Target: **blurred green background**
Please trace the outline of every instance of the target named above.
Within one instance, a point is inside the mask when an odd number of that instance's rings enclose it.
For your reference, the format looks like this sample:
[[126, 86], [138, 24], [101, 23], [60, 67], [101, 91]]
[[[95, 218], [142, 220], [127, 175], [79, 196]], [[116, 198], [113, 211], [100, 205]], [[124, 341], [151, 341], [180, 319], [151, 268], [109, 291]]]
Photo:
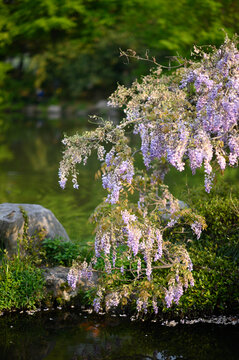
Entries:
[[149, 64], [137, 61], [127, 64], [119, 55], [119, 48], [125, 50], [130, 48], [142, 55], [149, 49], [149, 55], [156, 57], [160, 63], [167, 62], [166, 56], [176, 55], [189, 56], [193, 44], [202, 45], [213, 44], [219, 46], [224, 38], [223, 28], [229, 36], [239, 31], [239, 0], [152, 0], [148, 1], [142, 0], [2, 0], [0, 6], [0, 64], [1, 102], [2, 106], [11, 106], [21, 103], [31, 103], [37, 100], [37, 93], [43, 90], [46, 101], [78, 101], [82, 99], [104, 97], [108, 96], [116, 86], [116, 82], [129, 84], [133, 78], [148, 71]]

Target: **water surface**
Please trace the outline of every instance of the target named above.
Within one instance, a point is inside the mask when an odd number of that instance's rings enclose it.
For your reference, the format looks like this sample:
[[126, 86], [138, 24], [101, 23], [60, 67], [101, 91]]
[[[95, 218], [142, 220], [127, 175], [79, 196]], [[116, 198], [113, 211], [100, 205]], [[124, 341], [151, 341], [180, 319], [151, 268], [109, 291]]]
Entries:
[[1, 360], [109, 360], [154, 360], [158, 359], [165, 360], [175, 360], [179, 359], [190, 360], [238, 360], [238, 350], [239, 326], [202, 324], [190, 325], [178, 325], [172, 328], [155, 323], [133, 322], [126, 318], [118, 317], [98, 317], [81, 314], [76, 311], [61, 312], [57, 311], [25, 316], [24, 314], [0, 317], [0, 356]]
[[87, 118], [71, 119], [60, 119], [52, 120], [44, 118], [40, 118], [28, 119], [19, 114], [19, 117], [15, 115], [15, 117], [9, 116], [1, 126], [5, 126], [0, 139], [0, 202], [25, 203], [34, 203], [39, 204], [51, 210], [63, 225], [71, 238], [77, 240], [85, 241], [92, 236], [93, 226], [88, 223], [88, 218], [91, 212], [101, 200], [103, 195], [103, 191], [100, 182], [95, 181], [94, 174], [98, 168], [98, 164], [95, 158], [90, 158], [88, 164], [80, 167], [79, 190], [73, 189], [71, 183], [67, 184], [65, 191], [61, 189], [58, 183], [58, 173], [59, 163], [62, 157], [63, 146], [61, 143], [64, 133], [71, 134], [83, 131], [91, 125], [87, 123]]

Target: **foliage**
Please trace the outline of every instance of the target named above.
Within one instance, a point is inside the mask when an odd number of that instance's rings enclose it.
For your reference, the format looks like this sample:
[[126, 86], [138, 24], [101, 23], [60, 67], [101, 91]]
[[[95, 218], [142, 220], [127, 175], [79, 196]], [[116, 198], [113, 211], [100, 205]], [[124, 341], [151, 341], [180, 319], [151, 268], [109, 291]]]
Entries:
[[0, 88], [1, 86], [0, 95], [0, 109], [3, 110], [8, 102], [8, 98], [9, 96], [8, 92], [4, 87], [5, 82], [8, 75], [9, 70], [11, 69], [11, 65], [6, 63], [0, 62]]
[[199, 199], [194, 205], [198, 212], [207, 219], [207, 228], [203, 234], [203, 238], [206, 237], [211, 239], [213, 243], [218, 245], [223, 243], [230, 242], [238, 236], [239, 230], [239, 202], [237, 198], [228, 198], [230, 197], [223, 198], [216, 196], [203, 202]]
[[40, 265], [45, 254], [44, 250], [42, 248], [42, 240], [44, 239], [45, 235], [45, 230], [44, 228], [39, 231], [37, 231], [34, 235], [30, 236], [28, 232], [29, 226], [28, 216], [26, 211], [25, 210], [22, 206], [19, 206], [21, 212], [24, 220], [23, 227], [23, 233], [20, 237], [19, 235], [18, 244], [18, 255], [19, 259], [24, 257], [25, 261], [30, 263], [33, 265]]
[[239, 233], [239, 203], [236, 190], [230, 189], [226, 186], [220, 183], [220, 187], [213, 191], [213, 193], [206, 197], [199, 193], [195, 194], [191, 193], [190, 195], [191, 199], [190, 200], [192, 205], [197, 211], [199, 213], [207, 219], [207, 229], [203, 232], [200, 240], [201, 246], [210, 247], [218, 255], [222, 257], [224, 256], [229, 259], [229, 260], [238, 264], [239, 260], [239, 245], [238, 241]]
[[61, 98], [76, 98], [83, 95], [93, 89], [111, 89], [116, 79], [123, 83], [128, 83], [136, 74], [145, 73], [147, 66], [137, 63], [123, 68], [121, 59], [118, 59], [118, 48], [126, 49], [131, 48], [140, 51], [150, 48], [153, 56], [175, 55], [179, 50], [182, 55], [189, 54], [192, 44], [196, 43], [201, 45], [211, 43], [219, 45], [223, 38], [222, 27], [230, 35], [238, 31], [238, 2], [234, 0], [196, 0], [174, 1], [152, 0], [148, 2], [141, 0], [108, 1], [102, 0], [54, 0], [34, 1], [25, 0], [21, 1], [3, 1], [0, 5], [0, 42], [1, 68], [6, 62], [12, 64], [12, 71], [8, 73], [4, 70], [7, 75], [5, 83], [7, 89], [11, 89], [10, 100], [25, 99], [36, 100], [35, 89], [43, 88], [46, 96], [57, 96]]
[[209, 315], [217, 313], [225, 313], [223, 314], [237, 313], [239, 306], [238, 302], [239, 296], [239, 275], [238, 268], [233, 261], [223, 253], [220, 256], [215, 249], [214, 243], [208, 241], [208, 245], [194, 244], [189, 251], [192, 260], [194, 264], [194, 272], [195, 286], [189, 289], [187, 293], [184, 294], [178, 307], [173, 310], [181, 315], [193, 315], [195, 316], [203, 314]]
[[0, 267], [0, 290], [1, 294], [0, 303], [0, 310], [6, 310], [21, 309], [25, 308], [29, 309], [34, 308], [39, 305], [44, 296], [44, 282], [41, 270], [34, 265], [23, 257], [17, 256], [10, 258], [6, 255], [2, 258], [2, 263]]
[[238, 269], [239, 255], [239, 245], [238, 241], [239, 233], [238, 221], [239, 213], [239, 204], [237, 194], [238, 189], [229, 188], [227, 184], [221, 182], [212, 189], [210, 195], [197, 190], [194, 194], [192, 190], [188, 195], [187, 200], [200, 215], [204, 216], [207, 222], [207, 228], [203, 231], [199, 241], [193, 241], [188, 243], [188, 251], [194, 266], [193, 274], [195, 282], [194, 287], [189, 289], [182, 297], [179, 305], [173, 308], [171, 314], [183, 316], [201, 316], [201, 314], [208, 315], [222, 313], [226, 314], [237, 313], [239, 308], [239, 273]]
[[52, 265], [58, 265], [71, 266], [73, 260], [76, 260], [80, 253], [80, 250], [78, 245], [69, 241], [62, 241], [64, 240], [58, 238], [52, 239], [47, 238], [43, 240], [42, 245], [43, 249], [45, 252], [45, 260]]
[[[163, 182], [169, 164], [180, 171], [184, 170], [186, 159], [189, 163], [193, 174], [204, 165], [206, 192], [210, 192], [215, 172], [219, 169], [223, 171], [228, 166], [236, 166], [239, 158], [239, 144], [238, 121], [239, 116], [238, 95], [238, 83], [239, 55], [236, 38], [230, 40], [227, 36], [219, 49], [210, 46], [207, 53], [201, 48], [194, 47], [194, 55], [199, 61], [183, 61], [178, 58], [179, 68], [169, 76], [162, 75], [162, 66], [158, 65], [150, 75], [142, 77], [141, 81], [135, 81], [130, 88], [119, 86], [115, 93], [109, 98], [109, 105], [123, 108], [126, 117], [117, 125], [102, 119], [96, 130], [64, 138], [63, 143], [66, 147], [60, 166], [60, 184], [64, 189], [68, 176], [72, 176], [73, 187], [78, 188], [76, 164], [83, 162], [85, 164], [92, 151], [97, 150], [98, 158], [102, 163], [101, 170], [98, 175], [102, 175], [102, 187], [108, 191], [108, 195], [96, 209], [92, 216], [92, 220], [96, 225], [95, 248], [95, 256], [89, 266], [84, 262], [70, 271], [68, 279], [73, 288], [82, 276], [92, 277], [92, 265], [105, 267], [93, 302], [96, 312], [104, 305], [107, 311], [112, 307], [126, 304], [135, 298], [138, 313], [146, 313], [151, 306], [158, 313], [158, 306], [170, 308], [174, 303], [178, 304], [181, 297], [187, 288], [194, 285], [192, 261], [186, 248], [189, 228], [199, 238], [206, 225], [203, 217], [184, 207], [172, 196]], [[133, 139], [128, 136], [130, 131], [141, 138], [141, 147], [137, 148]], [[126, 56], [136, 56], [133, 52], [127, 52]], [[135, 161], [136, 153], [139, 160]]]
[[17, 254], [15, 254], [10, 257], [5, 249], [2, 255], [0, 269], [0, 290], [1, 294], [0, 305], [0, 310], [26, 309], [34, 309], [43, 299], [45, 294], [44, 291], [44, 280], [41, 269], [37, 267], [41, 262], [40, 256], [44, 255], [41, 249], [40, 243], [44, 235], [44, 231], [40, 231], [34, 236], [30, 237], [28, 233], [28, 227], [29, 227], [27, 214], [21, 206], [20, 209], [24, 219], [23, 228], [23, 234], [18, 239], [17, 250]]

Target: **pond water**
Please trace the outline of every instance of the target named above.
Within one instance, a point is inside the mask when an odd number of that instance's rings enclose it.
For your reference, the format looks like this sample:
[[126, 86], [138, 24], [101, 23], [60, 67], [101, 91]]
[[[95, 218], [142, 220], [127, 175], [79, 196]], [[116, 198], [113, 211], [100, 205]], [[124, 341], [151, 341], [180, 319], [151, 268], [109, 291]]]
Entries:
[[[72, 240], [86, 243], [93, 238], [93, 226], [87, 220], [93, 210], [99, 203], [105, 193], [102, 188], [100, 180], [95, 181], [95, 174], [100, 164], [93, 155], [85, 166], [80, 166], [79, 185], [79, 190], [73, 189], [71, 182], [68, 183], [66, 189], [62, 190], [58, 183], [58, 170], [63, 148], [61, 142], [64, 133], [73, 134], [94, 127], [88, 121], [89, 117], [71, 119], [67, 118], [61, 119], [51, 119], [43, 117], [28, 118], [22, 114], [8, 115], [0, 119], [0, 202], [25, 203], [37, 203], [51, 210], [63, 225]], [[181, 192], [187, 183], [189, 187], [196, 186], [203, 183], [203, 175], [200, 171], [193, 177], [189, 169], [181, 174], [174, 170], [169, 173], [166, 180], [174, 194], [182, 199]], [[225, 177], [234, 183], [239, 180], [239, 169], [228, 170]]]
[[64, 312], [57, 311], [51, 312], [45, 312], [27, 316], [23, 314], [0, 317], [0, 360], [7, 360], [122, 360], [176, 360], [180, 359], [189, 360], [238, 360], [239, 325], [214, 325], [210, 324], [180, 325], [173, 327], [168, 327], [155, 323], [133, 322], [126, 318], [118, 317], [96, 317], [82, 314], [76, 311]]
[[62, 155], [63, 146], [61, 143], [64, 133], [73, 134], [78, 131], [82, 131], [90, 126], [87, 121], [87, 118], [69, 119], [57, 119], [53, 120], [45, 118], [37, 118], [31, 119], [24, 117], [21, 115], [10, 116], [2, 121], [1, 127], [4, 128], [0, 140], [0, 202], [27, 203], [36, 203], [50, 209], [56, 216], [66, 229], [70, 237], [75, 240], [80, 240], [87, 241], [92, 235], [92, 226], [87, 222], [89, 215], [102, 198], [103, 193], [100, 181], [96, 182], [94, 176], [98, 165], [95, 158], [91, 158], [85, 167], [82, 166], [80, 172], [80, 190], [73, 189], [70, 182], [65, 190], [61, 189], [58, 183], [58, 171], [59, 165]]

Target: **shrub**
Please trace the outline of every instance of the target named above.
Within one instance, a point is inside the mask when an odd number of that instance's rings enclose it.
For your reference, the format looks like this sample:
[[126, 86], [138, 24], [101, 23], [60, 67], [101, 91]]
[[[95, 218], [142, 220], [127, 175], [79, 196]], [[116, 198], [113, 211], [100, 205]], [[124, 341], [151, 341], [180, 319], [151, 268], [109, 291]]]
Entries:
[[42, 242], [42, 246], [45, 252], [45, 260], [51, 264], [52, 265], [58, 265], [71, 266], [73, 260], [77, 259], [80, 253], [80, 250], [78, 245], [69, 241], [66, 242], [59, 238], [51, 239], [46, 238]]
[[194, 264], [193, 277], [194, 275], [194, 286], [188, 289], [188, 291], [182, 296], [179, 304], [169, 309], [164, 308], [163, 311], [173, 315], [182, 317], [187, 316], [195, 317], [216, 314], [236, 314], [239, 309], [239, 273], [238, 268], [232, 260], [224, 255], [220, 256], [213, 248], [213, 246], [204, 247], [193, 244], [189, 252], [191, 258]]
[[28, 216], [24, 209], [20, 207], [24, 219], [23, 230], [23, 234], [18, 238], [17, 249], [17, 254], [15, 254], [11, 257], [9, 257], [7, 251], [1, 251], [0, 280], [0, 310], [27, 309], [33, 309], [42, 302], [45, 295], [45, 290], [44, 288], [45, 282], [43, 277], [42, 270], [37, 267], [41, 262], [42, 251], [40, 245], [41, 240], [44, 236], [44, 231], [40, 231], [33, 236], [29, 236], [28, 231]]
[[12, 257], [14, 258], [9, 258], [5, 255], [2, 260], [2, 263], [0, 267], [0, 291], [1, 295], [0, 300], [0, 310], [6, 310], [21, 309], [25, 308], [30, 309], [34, 308], [39, 305], [44, 296], [44, 281], [41, 270], [37, 268], [29, 262], [24, 260], [17, 256]]
[[239, 236], [239, 210], [238, 189], [230, 187], [224, 182], [220, 181], [220, 186], [215, 187], [212, 192], [212, 193], [205, 196], [201, 191], [190, 191], [185, 200], [201, 215], [206, 218], [207, 228], [204, 230], [200, 239], [201, 249], [205, 246], [212, 248], [218, 255], [222, 256], [224, 255], [237, 263], [239, 262], [239, 244], [238, 240]]

